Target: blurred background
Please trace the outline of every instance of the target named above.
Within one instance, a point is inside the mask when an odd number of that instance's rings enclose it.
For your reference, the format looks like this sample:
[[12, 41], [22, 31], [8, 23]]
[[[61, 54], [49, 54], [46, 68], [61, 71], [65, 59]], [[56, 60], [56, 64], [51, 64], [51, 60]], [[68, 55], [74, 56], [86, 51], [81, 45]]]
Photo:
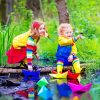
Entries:
[[59, 24], [63, 22], [67, 22], [71, 23], [72, 26], [74, 31], [74, 35], [78, 35], [81, 31], [85, 37], [85, 39], [81, 40], [80, 39], [77, 43], [78, 55], [80, 59], [81, 62], [85, 62], [85, 63], [89, 62], [90, 63], [91, 62], [95, 64], [96, 65], [90, 68], [95, 69], [99, 69], [100, 65], [99, 61], [100, 57], [100, 45], [99, 47], [100, 39], [100, 13], [100, 0], [74, 0], [0, 0], [0, 65], [2, 66], [7, 65], [7, 66], [11, 66], [12, 65], [8, 65], [6, 60], [7, 60], [6, 51], [10, 48], [12, 41], [13, 38], [17, 35], [25, 32], [29, 30], [30, 25], [32, 21], [37, 20], [41, 20], [45, 22], [47, 27], [46, 27], [50, 37], [50, 39], [46, 39], [42, 38], [41, 39], [38, 45], [38, 51], [41, 57], [41, 59], [46, 59], [50, 61], [54, 61], [55, 63], [55, 55], [57, 48], [58, 43], [57, 40], [57, 28]]

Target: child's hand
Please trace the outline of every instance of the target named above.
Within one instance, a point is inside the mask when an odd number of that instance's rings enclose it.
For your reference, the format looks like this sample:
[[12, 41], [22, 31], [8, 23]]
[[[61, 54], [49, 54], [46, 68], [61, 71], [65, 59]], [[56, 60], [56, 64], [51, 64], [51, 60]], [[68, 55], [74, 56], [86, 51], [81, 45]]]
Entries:
[[29, 72], [30, 71], [33, 71], [33, 67], [28, 67]]
[[35, 55], [38, 61], [40, 58], [39, 54], [38, 53]]
[[81, 34], [80, 34], [77, 36], [76, 37], [77, 41], [79, 39], [84, 39], [85, 37]]
[[73, 60], [73, 55], [70, 55], [68, 58], [68, 62], [72, 62]]

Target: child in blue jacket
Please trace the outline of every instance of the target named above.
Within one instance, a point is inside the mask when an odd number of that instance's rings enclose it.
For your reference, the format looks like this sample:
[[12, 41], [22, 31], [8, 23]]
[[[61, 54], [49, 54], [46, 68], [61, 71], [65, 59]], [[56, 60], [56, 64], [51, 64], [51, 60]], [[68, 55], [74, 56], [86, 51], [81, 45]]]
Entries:
[[[78, 35], [77, 37], [73, 37], [73, 31], [71, 25], [67, 23], [63, 23], [59, 26], [58, 31], [58, 47], [56, 55], [57, 61], [57, 73], [62, 73], [63, 66], [73, 65], [73, 67], [75, 71], [75, 73], [80, 73], [81, 71], [79, 59], [77, 56], [77, 50], [75, 42], [83, 37], [81, 36], [83, 35]], [[80, 81], [80, 77], [79, 75], [79, 79]]]

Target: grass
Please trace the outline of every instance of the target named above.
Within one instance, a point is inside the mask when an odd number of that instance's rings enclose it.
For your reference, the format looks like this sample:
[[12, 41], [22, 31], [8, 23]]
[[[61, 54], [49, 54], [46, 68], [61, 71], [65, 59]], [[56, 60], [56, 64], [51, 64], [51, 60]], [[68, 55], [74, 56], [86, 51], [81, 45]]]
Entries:
[[18, 23], [20, 22], [16, 23], [13, 22], [13, 23], [7, 26], [6, 25], [3, 29], [0, 25], [0, 41], [1, 39], [0, 46], [0, 65], [4, 65], [3, 66], [7, 64], [7, 58], [6, 53], [7, 51], [10, 47], [12, 43], [12, 39], [17, 35], [22, 33], [26, 31], [28, 29], [27, 25], [28, 27], [27, 23], [28, 25], [28, 22], [26, 23], [27, 22], [21, 23], [22, 22]]
[[[100, 36], [99, 35], [100, 31], [99, 24], [100, 26], [99, 15], [99, 11], [100, 7], [98, 6], [100, 2], [98, 1], [100, 0], [94, 1], [96, 0], [89, 0], [88, 2], [83, 0], [82, 1], [78, 0], [74, 2], [72, 1], [74, 0], [68, 0], [67, 5], [68, 10], [69, 12], [70, 22], [72, 25], [75, 32], [75, 35], [79, 33], [79, 32], [83, 32], [86, 37], [84, 40], [79, 40], [77, 43], [78, 55], [80, 59], [80, 61], [84, 62], [95, 61], [99, 61], [100, 57], [100, 52], [99, 54], [100, 48], [99, 44], [100, 40]], [[0, 65], [4, 65], [8, 63], [6, 63], [7, 58], [5, 54], [8, 49], [10, 48], [12, 41], [13, 37], [14, 37], [19, 34], [26, 32], [29, 28], [30, 24], [32, 21], [32, 11], [28, 10], [27, 11], [24, 7], [25, 5], [24, 1], [22, 2], [23, 1], [19, 2], [19, 6], [14, 7], [15, 11], [11, 13], [11, 23], [3, 29], [2, 28], [0, 25], [0, 41], [1, 39], [0, 46]], [[38, 51], [41, 57], [44, 58], [49, 58], [49, 59], [54, 61], [57, 48], [58, 43], [57, 41], [57, 37], [58, 17], [57, 8], [56, 8], [54, 0], [48, 5], [48, 1], [46, 0], [44, 0], [43, 3], [42, 8], [43, 6], [44, 21], [46, 22], [49, 35], [50, 35], [50, 39], [46, 38], [48, 39], [41, 38], [40, 42], [38, 45]], [[89, 9], [88, 11], [86, 10]], [[16, 16], [17, 15], [19, 16]]]
[[[6, 51], [10, 48], [12, 41], [13, 37], [14, 37], [19, 34], [26, 32], [28, 30], [30, 23], [27, 21], [26, 21], [22, 23], [21, 21], [17, 23], [14, 23], [14, 22], [8, 26], [5, 27], [5, 29], [2, 29], [2, 27], [0, 27], [0, 41], [1, 39], [0, 46], [0, 64], [3, 65], [7, 64], [6, 62], [7, 58], [5, 54], [6, 54]], [[58, 23], [56, 19], [51, 19], [53, 20], [48, 19], [46, 21], [45, 19], [47, 26], [46, 24], [48, 31], [48, 35], [49, 33], [50, 38], [41, 38], [38, 44], [38, 51], [41, 57], [44, 58], [49, 58], [50, 60], [54, 60], [55, 58], [55, 56], [57, 48], [58, 42], [57, 37], [58, 39], [57, 31]], [[87, 62], [92, 60], [93, 61], [99, 61], [100, 57], [100, 52], [99, 54], [100, 48], [99, 44], [100, 40], [98, 36], [98, 38], [93, 38], [91, 39], [87, 37], [85, 39], [81, 40], [80, 40], [75, 44], [77, 44], [78, 54], [79, 57], [82, 62]]]
[[[96, 82], [100, 82], [100, 79], [98, 73], [97, 75], [98, 70], [100, 73], [100, 62], [96, 62], [94, 63], [93, 63], [89, 66], [86, 67], [86, 72], [85, 70], [86, 78], [82, 78], [82, 79], [81, 83], [85, 85], [86, 85], [86, 84], [91, 82], [92, 83], [92, 87], [89, 92], [90, 96], [92, 99], [93, 100], [99, 100], [100, 96], [100, 84]], [[84, 100], [83, 98], [82, 100]]]
[[96, 38], [90, 39], [87, 38], [83, 40], [79, 40], [77, 43], [78, 54], [81, 61], [87, 62], [90, 61], [98, 61], [100, 59], [100, 55], [99, 50], [100, 52], [100, 46], [99, 45], [100, 39], [98, 38]]

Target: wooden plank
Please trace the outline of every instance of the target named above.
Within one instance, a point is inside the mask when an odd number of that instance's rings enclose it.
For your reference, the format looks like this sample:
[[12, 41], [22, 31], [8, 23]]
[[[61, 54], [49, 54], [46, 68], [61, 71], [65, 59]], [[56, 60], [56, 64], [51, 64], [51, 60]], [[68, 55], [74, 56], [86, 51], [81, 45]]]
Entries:
[[[3, 68], [0, 67], [0, 71], [1, 75], [3, 73], [21, 73], [22, 71], [22, 69], [17, 69], [19, 68], [16, 69], [12, 67], [13, 68], [9, 67], [11, 68], [4, 67], [6, 68], [1, 67]], [[46, 71], [46, 73], [51, 72], [51, 71], [56, 69], [56, 67], [39, 67], [41, 68], [38, 67], [39, 70], [41, 70], [41, 73], [45, 73]], [[64, 69], [62, 70], [67, 70], [72, 68], [72, 66], [64, 66]], [[88, 64], [81, 64], [81, 66], [82, 68], [87, 66], [91, 64], [90, 63]]]

